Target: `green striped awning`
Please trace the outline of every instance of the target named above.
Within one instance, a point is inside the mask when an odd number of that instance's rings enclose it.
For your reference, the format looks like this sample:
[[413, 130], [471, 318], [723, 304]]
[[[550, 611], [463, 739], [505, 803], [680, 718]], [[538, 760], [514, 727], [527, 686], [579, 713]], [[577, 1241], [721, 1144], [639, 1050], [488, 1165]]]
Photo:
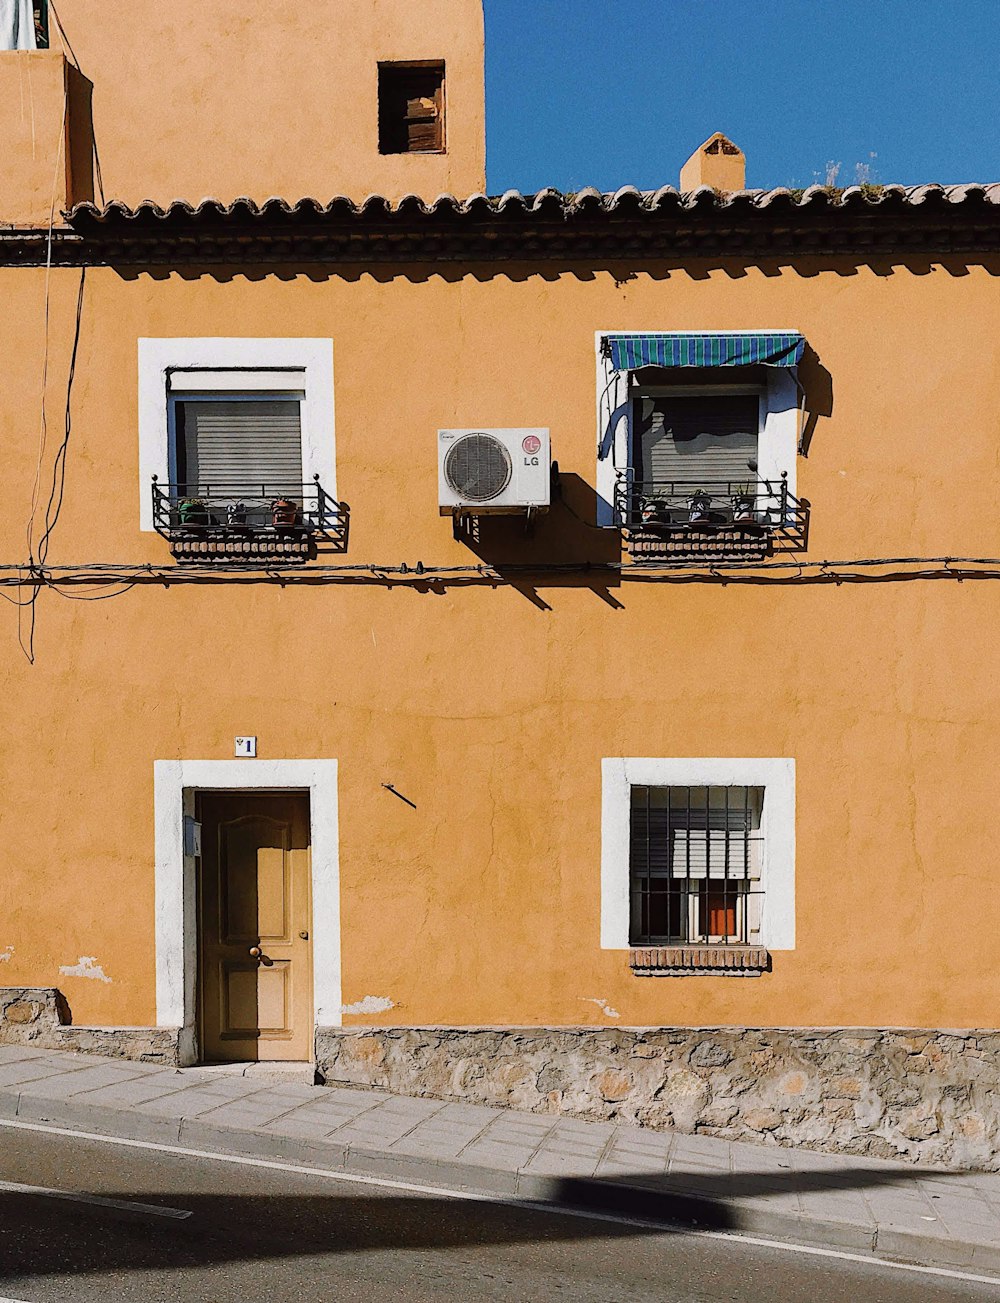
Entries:
[[800, 363], [805, 346], [804, 337], [798, 333], [755, 332], [751, 333], [673, 333], [619, 334], [604, 336], [604, 354], [610, 358], [613, 369], [620, 371], [633, 370], [648, 366], [667, 367], [726, 367], [756, 365], [792, 368]]

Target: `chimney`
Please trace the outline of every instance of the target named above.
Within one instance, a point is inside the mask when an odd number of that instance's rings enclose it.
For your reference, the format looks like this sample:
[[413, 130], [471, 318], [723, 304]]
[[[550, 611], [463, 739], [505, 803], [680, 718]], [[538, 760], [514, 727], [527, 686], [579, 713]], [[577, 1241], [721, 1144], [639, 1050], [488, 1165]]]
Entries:
[[727, 191], [741, 190], [745, 188], [745, 156], [737, 146], [720, 132], [716, 132], [700, 146], [694, 152], [684, 165], [680, 174], [680, 191], [685, 192], [704, 187]]

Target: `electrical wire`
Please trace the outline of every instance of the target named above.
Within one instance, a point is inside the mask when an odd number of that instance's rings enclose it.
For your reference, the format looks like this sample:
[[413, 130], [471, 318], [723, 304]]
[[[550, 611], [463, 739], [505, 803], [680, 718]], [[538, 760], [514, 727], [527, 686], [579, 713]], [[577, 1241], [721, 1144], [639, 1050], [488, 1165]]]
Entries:
[[38, 545], [38, 561], [43, 567], [46, 563], [51, 537], [61, 509], [65, 486], [67, 459], [72, 429], [72, 395], [78, 359], [87, 269], [81, 268], [67, 380], [63, 438], [53, 462], [52, 481], [44, 515], [44, 529]]
[[41, 491], [41, 476], [48, 430], [47, 417], [47, 396], [50, 354], [51, 286], [53, 235], [60, 163], [63, 159], [68, 108], [68, 87], [64, 86], [62, 118], [53, 178], [46, 244], [46, 257], [44, 287], [43, 354], [41, 385], [41, 401], [39, 439], [29, 518], [26, 527], [26, 538], [29, 560], [34, 560], [33, 537], [34, 523]]
[[116, 584], [116, 591], [96, 594], [91, 596], [75, 594], [66, 592], [55, 583], [47, 585], [57, 595], [67, 600], [83, 602], [93, 602], [107, 600], [124, 595], [136, 586], [136, 582], [121, 581], [120, 585]]
[[477, 578], [503, 584], [515, 575], [609, 574], [624, 580], [668, 580], [674, 577], [722, 581], [776, 572], [788, 575], [789, 580], [851, 580], [854, 571], [905, 567], [898, 578], [927, 577], [961, 579], [968, 577], [1000, 578], [1000, 557], [866, 557], [847, 560], [713, 561], [590, 562], [430, 565], [423, 562], [281, 565], [214, 562], [186, 563], [180, 566], [99, 562], [53, 566], [0, 564], [0, 587], [54, 588], [69, 584], [133, 587], [142, 583], [171, 584], [193, 579], [276, 581], [323, 579], [392, 581], [416, 584], [459, 578]]

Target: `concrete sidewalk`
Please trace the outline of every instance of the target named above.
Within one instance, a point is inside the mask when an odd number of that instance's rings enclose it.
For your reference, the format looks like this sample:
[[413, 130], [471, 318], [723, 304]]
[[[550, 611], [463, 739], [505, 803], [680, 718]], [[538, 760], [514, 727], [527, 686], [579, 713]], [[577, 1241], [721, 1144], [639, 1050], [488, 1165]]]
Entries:
[[0, 1119], [40, 1123], [106, 1135], [264, 1158], [351, 1173], [740, 1232], [1000, 1275], [1000, 1174], [950, 1173], [869, 1160], [729, 1142], [711, 1138], [392, 1095], [382, 1091], [320, 1087], [293, 1081], [271, 1081], [208, 1068], [174, 1069], [12, 1045], [0, 1048]]

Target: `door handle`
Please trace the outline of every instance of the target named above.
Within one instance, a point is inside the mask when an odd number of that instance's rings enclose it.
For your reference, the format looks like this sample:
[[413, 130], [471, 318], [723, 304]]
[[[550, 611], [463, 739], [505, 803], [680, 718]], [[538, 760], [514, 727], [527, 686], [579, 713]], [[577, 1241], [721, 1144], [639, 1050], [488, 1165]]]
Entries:
[[301, 930], [298, 934], [299, 938], [305, 940], [309, 940], [309, 932], [306, 930]]
[[258, 946], [253, 946], [249, 948], [249, 955], [254, 958], [260, 958], [262, 955], [262, 949]]

